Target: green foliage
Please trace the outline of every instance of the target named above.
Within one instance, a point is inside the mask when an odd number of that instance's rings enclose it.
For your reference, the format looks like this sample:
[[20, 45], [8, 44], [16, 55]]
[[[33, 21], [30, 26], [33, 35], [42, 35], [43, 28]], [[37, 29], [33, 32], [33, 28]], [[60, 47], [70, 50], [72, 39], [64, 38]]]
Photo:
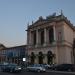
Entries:
[[39, 57], [38, 55], [39, 60], [39, 64], [43, 64], [43, 60], [44, 56], [42, 52], [39, 52]]
[[32, 52], [30, 58], [31, 56], [31, 64], [34, 64], [35, 60], [35, 56], [36, 57], [34, 53], [35, 52]]
[[47, 60], [48, 64], [52, 64], [53, 62], [53, 58], [54, 56], [51, 51], [48, 51], [47, 56]]

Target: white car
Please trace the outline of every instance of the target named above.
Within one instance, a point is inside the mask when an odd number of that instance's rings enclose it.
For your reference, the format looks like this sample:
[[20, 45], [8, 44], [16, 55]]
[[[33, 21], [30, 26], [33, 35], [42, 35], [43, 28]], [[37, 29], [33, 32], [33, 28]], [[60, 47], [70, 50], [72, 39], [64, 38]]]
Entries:
[[42, 64], [40, 65], [46, 68], [44, 69], [49, 69], [51, 66], [48, 64]]
[[47, 70], [43, 67], [39, 65], [41, 64], [36, 64], [28, 66], [26, 70], [29, 71], [41, 72], [45, 72]]

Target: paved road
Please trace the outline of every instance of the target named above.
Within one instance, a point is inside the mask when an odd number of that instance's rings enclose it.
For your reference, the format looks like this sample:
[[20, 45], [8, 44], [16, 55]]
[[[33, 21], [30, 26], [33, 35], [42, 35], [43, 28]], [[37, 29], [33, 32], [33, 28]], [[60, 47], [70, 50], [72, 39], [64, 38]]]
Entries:
[[12, 73], [4, 72], [0, 72], [0, 75], [36, 75], [34, 74], [39, 75], [75, 75], [75, 73], [71, 73], [70, 71], [70, 73], [66, 72], [55, 72], [51, 71], [51, 72], [42, 73], [30, 72], [26, 72], [24, 71], [20, 73]]

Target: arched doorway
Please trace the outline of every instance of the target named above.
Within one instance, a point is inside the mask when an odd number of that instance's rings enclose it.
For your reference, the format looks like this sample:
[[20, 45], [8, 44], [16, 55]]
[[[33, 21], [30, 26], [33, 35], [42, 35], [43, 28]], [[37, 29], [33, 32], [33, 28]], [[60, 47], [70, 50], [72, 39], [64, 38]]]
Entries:
[[44, 56], [42, 52], [40, 51], [38, 55], [38, 60], [39, 64], [43, 64], [43, 60]]
[[53, 64], [53, 60], [54, 54], [50, 51], [48, 51], [47, 54], [47, 63], [49, 64]]
[[31, 60], [31, 64], [34, 64], [35, 62], [35, 56], [34, 52], [31, 52], [31, 57], [30, 55]]

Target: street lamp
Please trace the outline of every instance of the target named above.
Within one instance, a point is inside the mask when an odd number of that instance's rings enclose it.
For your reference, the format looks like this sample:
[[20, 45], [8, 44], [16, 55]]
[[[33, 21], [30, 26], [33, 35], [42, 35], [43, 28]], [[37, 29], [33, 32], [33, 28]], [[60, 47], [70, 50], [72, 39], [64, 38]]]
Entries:
[[25, 68], [26, 66], [26, 58], [23, 58], [24, 66]]
[[23, 58], [23, 61], [26, 62], [26, 58]]

